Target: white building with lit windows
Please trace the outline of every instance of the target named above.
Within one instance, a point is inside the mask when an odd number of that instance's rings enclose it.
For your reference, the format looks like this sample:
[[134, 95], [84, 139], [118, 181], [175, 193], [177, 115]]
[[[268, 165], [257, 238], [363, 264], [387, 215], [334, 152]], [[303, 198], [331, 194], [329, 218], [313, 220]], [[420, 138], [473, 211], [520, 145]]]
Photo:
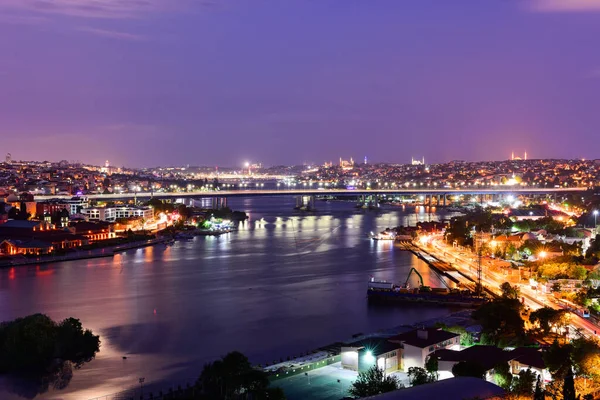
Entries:
[[140, 207], [119, 206], [115, 207], [101, 207], [85, 208], [81, 210], [81, 214], [84, 215], [87, 220], [92, 221], [99, 221], [114, 222], [119, 219], [140, 218], [147, 220], [151, 220], [153, 217], [153, 209], [149, 207]]

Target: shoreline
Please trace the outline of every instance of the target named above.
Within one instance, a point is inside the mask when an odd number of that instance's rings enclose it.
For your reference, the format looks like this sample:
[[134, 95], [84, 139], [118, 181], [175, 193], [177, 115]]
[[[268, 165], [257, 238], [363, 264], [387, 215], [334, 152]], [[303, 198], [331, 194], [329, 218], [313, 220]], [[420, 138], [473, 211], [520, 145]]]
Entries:
[[20, 266], [27, 266], [60, 262], [81, 260], [101, 258], [112, 257], [117, 253], [133, 249], [142, 248], [151, 246], [167, 242], [170, 238], [164, 237], [145, 241], [128, 243], [121, 245], [91, 250], [88, 252], [80, 254], [73, 254], [62, 256], [51, 256], [32, 259], [24, 259], [16, 261], [0, 262], [0, 268], [8, 268]]
[[264, 366], [256, 365], [269, 375], [269, 381], [275, 381], [299, 374], [306, 371], [326, 366], [339, 361], [340, 354], [334, 354], [332, 350], [344, 343], [350, 343], [370, 338], [385, 338], [394, 336], [421, 327], [432, 327], [438, 324], [443, 324], [447, 326], [461, 326], [465, 328], [469, 326], [474, 325], [471, 316], [473, 309], [470, 308], [451, 312], [447, 315], [418, 322], [411, 324], [404, 324], [385, 329], [381, 329], [370, 333], [359, 333], [352, 335], [347, 339], [322, 346], [297, 357], [281, 358], [285, 361]]

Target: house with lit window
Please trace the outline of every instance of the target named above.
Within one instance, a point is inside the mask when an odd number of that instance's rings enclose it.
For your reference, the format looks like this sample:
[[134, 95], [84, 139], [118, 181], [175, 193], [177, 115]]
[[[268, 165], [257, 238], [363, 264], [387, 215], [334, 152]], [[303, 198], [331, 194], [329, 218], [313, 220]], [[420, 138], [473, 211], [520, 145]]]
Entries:
[[92, 222], [83, 221], [74, 223], [69, 227], [69, 231], [77, 235], [81, 235], [90, 243], [96, 242], [104, 240], [112, 239], [116, 237], [114, 232], [110, 224], [105, 222]]

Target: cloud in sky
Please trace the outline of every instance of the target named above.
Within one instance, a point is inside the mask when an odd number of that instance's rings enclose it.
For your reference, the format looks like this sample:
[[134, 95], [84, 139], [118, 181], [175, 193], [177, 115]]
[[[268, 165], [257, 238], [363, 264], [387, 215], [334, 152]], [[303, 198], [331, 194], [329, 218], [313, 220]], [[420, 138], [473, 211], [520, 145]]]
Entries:
[[600, 68], [595, 68], [597, 69], [594, 69], [589, 73], [587, 77], [593, 79], [600, 79]]
[[49, 19], [42, 16], [24, 15], [4, 14], [0, 14], [0, 23], [3, 23], [19, 25], [34, 25], [43, 24], [49, 21]]
[[86, 32], [98, 36], [116, 39], [120, 39], [134, 41], [141, 41], [146, 40], [146, 37], [140, 35], [124, 32], [112, 30], [102, 29], [84, 26], [76, 29], [79, 31]]
[[132, 18], [139, 17], [145, 14], [165, 10], [176, 6], [186, 0], [1, 0], [0, 7], [44, 13], [93, 18]]
[[600, 0], [532, 0], [530, 5], [532, 10], [542, 12], [600, 12]]

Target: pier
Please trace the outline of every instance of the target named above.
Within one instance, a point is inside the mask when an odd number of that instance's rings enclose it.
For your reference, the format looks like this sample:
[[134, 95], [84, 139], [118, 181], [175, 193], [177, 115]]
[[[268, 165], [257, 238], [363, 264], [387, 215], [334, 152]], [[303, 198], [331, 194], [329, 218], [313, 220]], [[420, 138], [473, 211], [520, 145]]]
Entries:
[[[411, 241], [402, 241], [398, 243], [398, 247], [402, 250], [409, 251], [423, 261], [435, 272], [439, 275], [447, 278], [451, 281], [460, 286], [475, 291], [478, 283], [471, 277], [460, 271], [451, 264], [436, 257], [426, 250]], [[483, 287], [483, 291], [492, 296], [496, 298], [497, 294], [488, 288]]]

